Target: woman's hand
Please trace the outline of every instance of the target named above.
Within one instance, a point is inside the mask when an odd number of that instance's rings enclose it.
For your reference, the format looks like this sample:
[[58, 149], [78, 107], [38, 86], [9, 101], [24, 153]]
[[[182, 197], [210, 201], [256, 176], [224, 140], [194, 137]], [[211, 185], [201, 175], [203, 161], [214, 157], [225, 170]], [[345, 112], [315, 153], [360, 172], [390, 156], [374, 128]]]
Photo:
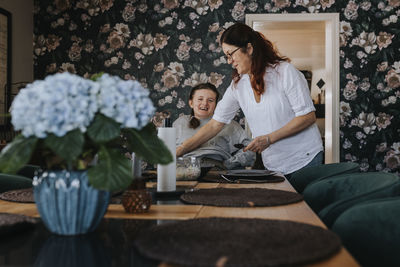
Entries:
[[257, 137], [244, 148], [243, 151], [245, 152], [248, 150], [258, 153], [260, 153], [270, 146], [271, 144], [270, 140], [269, 135], [263, 135]]
[[255, 152], [260, 153], [267, 148], [272, 144], [282, 139], [293, 135], [303, 130], [313, 124], [316, 120], [315, 112], [310, 112], [310, 113], [300, 116], [294, 118], [289, 122], [281, 128], [277, 130], [266, 135], [259, 136], [254, 139], [248, 146], [244, 148], [244, 152], [248, 150]]

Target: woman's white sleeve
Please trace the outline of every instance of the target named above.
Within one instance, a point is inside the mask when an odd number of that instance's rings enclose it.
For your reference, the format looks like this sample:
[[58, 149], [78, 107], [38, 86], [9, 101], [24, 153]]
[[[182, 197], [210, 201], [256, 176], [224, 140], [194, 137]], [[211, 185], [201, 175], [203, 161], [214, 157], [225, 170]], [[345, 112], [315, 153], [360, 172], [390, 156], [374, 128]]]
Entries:
[[231, 84], [227, 89], [224, 94], [223, 98], [218, 102], [216, 109], [213, 116], [213, 119], [219, 122], [226, 123], [224, 124], [229, 124], [231, 121], [235, 116], [240, 107], [239, 103], [236, 98], [234, 93], [233, 90], [239, 90], [233, 88], [231, 82]]
[[307, 82], [301, 72], [296, 69], [293, 65], [287, 63], [287, 67], [282, 70], [282, 82], [284, 87], [285, 93], [287, 96], [291, 106], [296, 116], [301, 116], [307, 114], [312, 111], [315, 111], [315, 108], [313, 104]]

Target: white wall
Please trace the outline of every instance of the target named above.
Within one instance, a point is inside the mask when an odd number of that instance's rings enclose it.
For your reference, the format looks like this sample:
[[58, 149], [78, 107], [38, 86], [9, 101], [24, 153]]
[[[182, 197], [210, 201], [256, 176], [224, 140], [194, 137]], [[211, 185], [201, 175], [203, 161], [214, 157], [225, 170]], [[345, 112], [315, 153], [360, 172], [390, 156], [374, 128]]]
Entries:
[[8, 11], [12, 14], [12, 79], [12, 83], [24, 81], [33, 82], [33, 0], [0, 0], [0, 7]]
[[263, 33], [275, 46], [281, 54], [290, 58], [293, 65], [300, 70], [307, 70], [312, 72], [311, 92], [311, 96], [315, 103], [318, 103], [318, 94], [320, 91], [316, 84], [320, 79], [326, 80], [325, 61], [325, 21], [313, 21], [301, 22], [297, 21], [293, 22], [280, 22], [260, 22], [255, 24], [254, 29]]

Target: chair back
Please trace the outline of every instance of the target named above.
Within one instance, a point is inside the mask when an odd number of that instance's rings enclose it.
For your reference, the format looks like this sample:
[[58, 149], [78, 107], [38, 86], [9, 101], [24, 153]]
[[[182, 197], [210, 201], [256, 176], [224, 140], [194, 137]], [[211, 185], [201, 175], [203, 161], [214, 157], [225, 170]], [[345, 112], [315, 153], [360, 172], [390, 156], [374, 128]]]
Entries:
[[32, 187], [32, 179], [25, 177], [17, 175], [15, 175], [0, 173], [0, 193], [6, 192], [7, 191], [19, 189], [28, 188]]
[[32, 165], [28, 164], [23, 167], [17, 172], [17, 175], [22, 176], [33, 179], [34, 176], [36, 171], [38, 171], [40, 168], [40, 166], [36, 165]]
[[304, 191], [304, 199], [307, 203], [318, 215], [325, 224], [330, 227], [338, 216], [347, 209], [354, 205], [367, 200], [387, 197], [400, 196], [400, 177], [394, 174], [381, 172], [370, 172], [368, 173], [355, 173], [336, 176], [311, 183]]
[[400, 260], [400, 255], [399, 251], [400, 245], [400, 197], [388, 198], [372, 200], [355, 205], [344, 212], [340, 215], [332, 226], [332, 230], [340, 236], [343, 244], [348, 250], [362, 266], [399, 266]]
[[341, 175], [342, 174], [358, 172], [359, 170], [359, 164], [352, 162], [343, 162], [339, 163], [335, 163], [325, 164], [303, 168], [293, 173], [289, 179], [289, 181], [296, 190], [297, 192], [302, 193], [308, 184], [315, 181], [320, 180], [337, 175]]

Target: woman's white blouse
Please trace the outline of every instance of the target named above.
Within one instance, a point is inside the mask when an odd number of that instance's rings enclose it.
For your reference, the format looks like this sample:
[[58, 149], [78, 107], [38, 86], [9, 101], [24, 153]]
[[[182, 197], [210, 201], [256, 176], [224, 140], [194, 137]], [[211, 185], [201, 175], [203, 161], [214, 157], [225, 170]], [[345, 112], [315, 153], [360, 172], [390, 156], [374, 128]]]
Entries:
[[[262, 95], [259, 103], [256, 102], [248, 75], [242, 75], [240, 80], [236, 85], [232, 82], [226, 91], [221, 101], [219, 101], [214, 114], [213, 119], [223, 123], [230, 123], [236, 114], [239, 108], [241, 108], [245, 116], [252, 133], [253, 138], [270, 133], [281, 128], [295, 117], [307, 114], [315, 110], [307, 83], [303, 75], [291, 64], [286, 62], [282, 62], [273, 68], [267, 68], [264, 78], [266, 89]], [[280, 140], [272, 145], [262, 152], [262, 157], [264, 165], [267, 169], [274, 171], [279, 171], [285, 174], [291, 173], [305, 166], [315, 157], [317, 153], [323, 150], [322, 141], [317, 125], [314, 124], [295, 135]]]

